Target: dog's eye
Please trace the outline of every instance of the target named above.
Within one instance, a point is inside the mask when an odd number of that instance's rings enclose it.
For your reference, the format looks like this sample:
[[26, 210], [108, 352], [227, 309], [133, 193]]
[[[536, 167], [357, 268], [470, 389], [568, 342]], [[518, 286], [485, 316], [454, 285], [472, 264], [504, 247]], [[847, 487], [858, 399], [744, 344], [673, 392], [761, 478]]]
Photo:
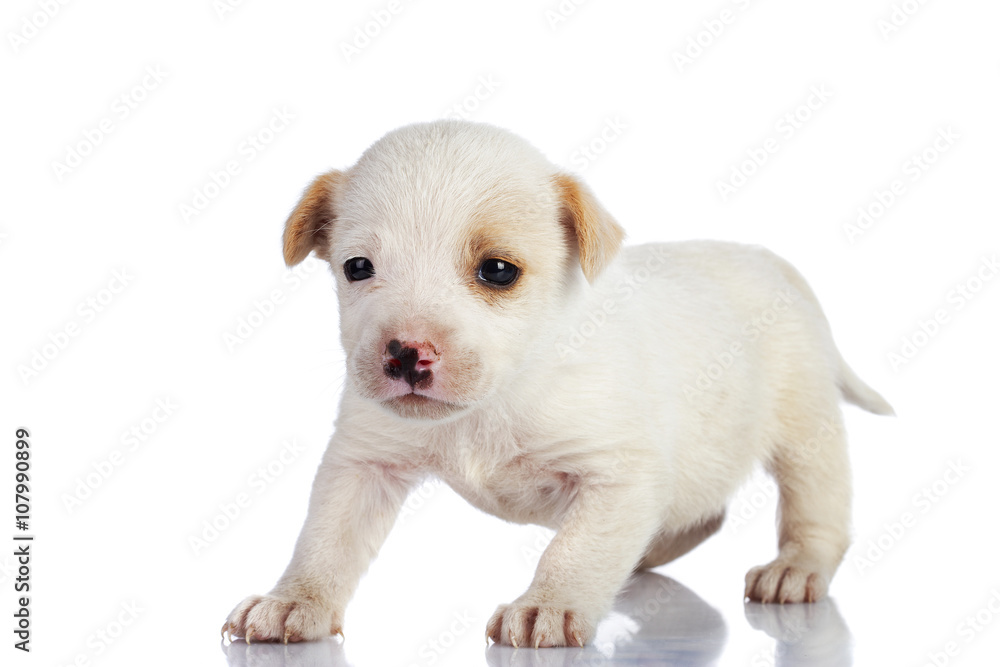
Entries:
[[484, 261], [481, 265], [479, 271], [479, 278], [488, 283], [496, 285], [505, 286], [512, 284], [517, 278], [519, 274], [519, 269], [514, 265], [507, 261], [495, 258], [491, 258]]
[[347, 260], [344, 265], [345, 274], [349, 282], [365, 280], [373, 276], [375, 272], [372, 262], [368, 258], [362, 257], [358, 257]]

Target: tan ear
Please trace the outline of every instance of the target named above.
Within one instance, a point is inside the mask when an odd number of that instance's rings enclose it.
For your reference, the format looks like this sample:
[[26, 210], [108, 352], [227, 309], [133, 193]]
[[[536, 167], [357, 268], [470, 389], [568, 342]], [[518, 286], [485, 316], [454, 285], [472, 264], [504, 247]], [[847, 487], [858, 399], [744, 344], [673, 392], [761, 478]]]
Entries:
[[623, 229], [596, 199], [589, 189], [573, 176], [566, 174], [559, 174], [554, 177], [554, 182], [561, 201], [562, 211], [562, 221], [567, 227], [577, 242], [581, 267], [588, 281], [592, 282], [617, 254], [625, 235]]
[[342, 171], [333, 170], [316, 178], [305, 190], [300, 200], [286, 221], [283, 239], [283, 248], [284, 260], [288, 266], [294, 266], [303, 260], [313, 250], [325, 248], [329, 240], [329, 227], [337, 216], [336, 205], [345, 184], [346, 176]]

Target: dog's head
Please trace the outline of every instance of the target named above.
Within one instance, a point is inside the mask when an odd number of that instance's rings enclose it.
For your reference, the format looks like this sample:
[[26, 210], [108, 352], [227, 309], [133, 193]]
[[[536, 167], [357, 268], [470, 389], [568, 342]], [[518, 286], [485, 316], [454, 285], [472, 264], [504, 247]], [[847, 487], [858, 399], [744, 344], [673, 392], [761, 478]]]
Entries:
[[519, 371], [540, 354], [552, 354], [552, 348], [538, 349], [538, 338], [555, 327], [567, 290], [581, 272], [592, 281], [619, 250], [624, 232], [581, 183], [558, 170], [521, 139], [496, 127], [459, 121], [442, 121], [405, 127], [388, 134], [368, 149], [351, 169], [321, 175], [308, 187], [286, 223], [283, 256], [291, 267], [313, 252], [330, 262], [337, 280], [342, 342], [346, 353], [349, 381], [361, 395], [406, 418], [441, 419], [464, 411], [506, 386], [516, 386]]

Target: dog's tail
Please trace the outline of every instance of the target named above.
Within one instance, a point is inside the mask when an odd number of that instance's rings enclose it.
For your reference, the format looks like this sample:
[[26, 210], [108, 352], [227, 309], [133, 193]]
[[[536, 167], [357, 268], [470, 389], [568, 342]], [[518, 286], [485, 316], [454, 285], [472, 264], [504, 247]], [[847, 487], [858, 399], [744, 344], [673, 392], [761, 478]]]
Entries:
[[[895, 415], [895, 411], [885, 398], [861, 380], [849, 366], [838, 351], [830, 333], [829, 343], [839, 370], [838, 384], [844, 400], [874, 414], [881, 415]], [[826, 323], [827, 332], [830, 332], [829, 324], [815, 294], [802, 275], [790, 263], [774, 254], [770, 253], [777, 262], [785, 278], [793, 288], [815, 307], [817, 313]]]
[[839, 386], [845, 400], [865, 410], [878, 415], [895, 415], [895, 411], [885, 398], [861, 380], [840, 356], [840, 373]]

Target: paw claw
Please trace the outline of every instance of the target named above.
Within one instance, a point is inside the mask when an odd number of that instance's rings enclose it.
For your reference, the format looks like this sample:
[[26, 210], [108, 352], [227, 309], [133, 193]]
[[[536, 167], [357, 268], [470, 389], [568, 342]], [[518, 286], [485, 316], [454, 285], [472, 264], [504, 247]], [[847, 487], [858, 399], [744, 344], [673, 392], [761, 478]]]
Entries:
[[308, 597], [304, 594], [292, 596], [271, 594], [264, 596], [252, 596], [247, 598], [230, 613], [227, 623], [223, 627], [223, 636], [228, 635], [230, 643], [234, 636], [243, 637], [247, 644], [269, 642], [286, 644], [319, 639], [335, 634], [343, 635], [340, 629], [342, 615]]
[[488, 644], [491, 639], [498, 644], [510, 645], [516, 649], [522, 645], [536, 649], [549, 647], [584, 646], [588, 638], [593, 635], [594, 629], [593, 620], [578, 611], [558, 604], [536, 604], [516, 602], [512, 604], [499, 606], [487, 624], [486, 637]]
[[765, 604], [776, 603], [782, 605], [786, 603], [814, 602], [825, 596], [829, 578], [822, 573], [822, 568], [816, 568], [814, 564], [803, 564], [796, 561], [778, 559], [766, 565], [753, 568], [747, 573], [744, 599]]

